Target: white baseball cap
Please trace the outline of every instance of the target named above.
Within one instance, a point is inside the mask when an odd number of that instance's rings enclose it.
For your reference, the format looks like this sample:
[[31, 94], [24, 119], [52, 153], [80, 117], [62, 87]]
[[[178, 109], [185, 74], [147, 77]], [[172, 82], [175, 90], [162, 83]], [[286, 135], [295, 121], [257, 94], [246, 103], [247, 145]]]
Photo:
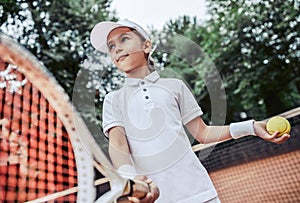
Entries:
[[143, 28], [137, 24], [131, 21], [127, 20], [122, 20], [117, 22], [105, 21], [101, 22], [95, 25], [91, 32], [90, 39], [92, 46], [96, 49], [100, 51], [105, 53], [109, 53], [109, 50], [107, 44], [107, 38], [109, 34], [112, 30], [117, 28], [120, 27], [128, 27], [134, 29], [140, 33], [146, 40], [150, 40], [149, 36]]

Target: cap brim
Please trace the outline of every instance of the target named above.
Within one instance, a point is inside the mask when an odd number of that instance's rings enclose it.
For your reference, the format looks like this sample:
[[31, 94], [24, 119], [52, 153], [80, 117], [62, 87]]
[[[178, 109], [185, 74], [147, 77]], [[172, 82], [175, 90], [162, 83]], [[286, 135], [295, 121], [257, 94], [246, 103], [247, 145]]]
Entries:
[[109, 52], [106, 42], [107, 42], [107, 38], [109, 33], [115, 28], [124, 26], [115, 22], [108, 21], [104, 21], [99, 23], [93, 28], [91, 32], [90, 39], [92, 46], [96, 49], [102, 52], [107, 53]]

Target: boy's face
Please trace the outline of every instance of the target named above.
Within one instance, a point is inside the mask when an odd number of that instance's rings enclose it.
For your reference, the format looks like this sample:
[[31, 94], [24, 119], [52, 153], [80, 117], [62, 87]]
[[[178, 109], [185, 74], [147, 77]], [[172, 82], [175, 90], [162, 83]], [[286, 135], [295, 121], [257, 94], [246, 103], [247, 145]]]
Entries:
[[117, 28], [110, 32], [107, 39], [107, 43], [111, 57], [118, 69], [126, 73], [130, 73], [133, 70], [137, 68], [146, 67], [147, 65], [147, 60], [145, 54], [148, 50], [144, 45], [140, 38], [136, 33], [132, 32], [130, 28], [125, 27]]

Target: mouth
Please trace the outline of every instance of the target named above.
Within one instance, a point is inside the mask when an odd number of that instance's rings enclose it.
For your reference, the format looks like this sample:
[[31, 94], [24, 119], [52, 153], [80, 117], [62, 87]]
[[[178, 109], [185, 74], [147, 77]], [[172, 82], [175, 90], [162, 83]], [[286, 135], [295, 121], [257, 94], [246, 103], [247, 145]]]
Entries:
[[121, 55], [115, 59], [117, 60], [115, 61], [120, 62], [118, 61], [122, 60], [128, 56], [130, 55], [128, 54], [124, 54], [122, 55]]

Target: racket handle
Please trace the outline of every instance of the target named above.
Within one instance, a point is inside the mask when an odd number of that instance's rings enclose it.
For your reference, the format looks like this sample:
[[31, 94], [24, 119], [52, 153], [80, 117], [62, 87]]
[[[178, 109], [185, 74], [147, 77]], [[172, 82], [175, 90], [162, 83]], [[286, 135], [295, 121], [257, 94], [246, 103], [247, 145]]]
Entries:
[[117, 203], [125, 203], [129, 202], [128, 197], [135, 197], [139, 199], [143, 199], [147, 194], [147, 193], [151, 191], [150, 186], [146, 183], [142, 181], [136, 180], [128, 180], [122, 196], [117, 199]]

